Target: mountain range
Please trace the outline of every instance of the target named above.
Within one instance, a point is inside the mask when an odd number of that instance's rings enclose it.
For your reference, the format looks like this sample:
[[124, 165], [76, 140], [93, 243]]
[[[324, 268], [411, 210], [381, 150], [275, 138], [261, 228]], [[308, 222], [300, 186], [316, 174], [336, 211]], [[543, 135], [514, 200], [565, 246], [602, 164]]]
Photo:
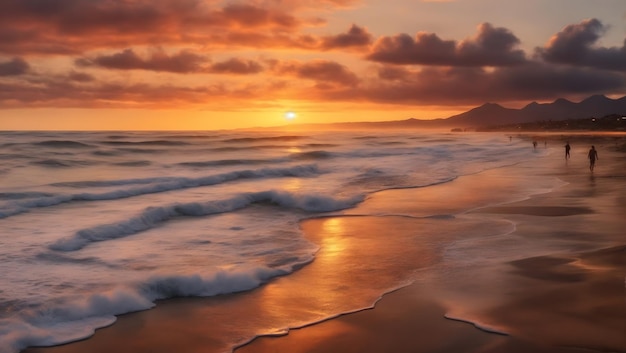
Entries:
[[561, 98], [551, 103], [541, 103], [533, 102], [520, 109], [505, 108], [498, 104], [488, 103], [460, 114], [444, 119], [448, 125], [453, 125], [462, 128], [471, 128], [524, 123], [540, 121], [555, 121], [575, 119], [597, 118], [613, 114], [626, 116], [626, 96], [618, 99], [612, 99], [602, 95], [594, 95], [577, 103]]
[[520, 109], [507, 108], [495, 103], [487, 103], [463, 113], [442, 119], [425, 120], [412, 118], [403, 120], [376, 122], [358, 122], [323, 124], [295, 124], [286, 128], [290, 129], [294, 128], [365, 129], [374, 129], [437, 128], [452, 128], [466, 130], [470, 130], [488, 127], [543, 121], [555, 121], [581, 119], [597, 117], [602, 117], [613, 114], [626, 116], [626, 96], [618, 99], [612, 99], [602, 95], [594, 95], [577, 103], [561, 98], [557, 99], [551, 103], [541, 103], [533, 102]]

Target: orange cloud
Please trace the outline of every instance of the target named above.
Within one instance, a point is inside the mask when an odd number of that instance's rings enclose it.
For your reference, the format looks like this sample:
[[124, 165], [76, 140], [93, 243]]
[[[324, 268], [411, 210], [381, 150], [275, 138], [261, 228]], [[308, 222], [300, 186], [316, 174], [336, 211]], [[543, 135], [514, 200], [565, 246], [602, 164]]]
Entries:
[[0, 52], [17, 54], [22, 53], [56, 54], [79, 53], [93, 49], [117, 47], [128, 47], [130, 43], [134, 45], [175, 44], [195, 44], [206, 43], [217, 34], [225, 32], [234, 32], [269, 31], [276, 33], [293, 33], [303, 26], [319, 24], [319, 19], [303, 20], [278, 7], [267, 8], [251, 4], [232, 4], [219, 8], [205, 1], [197, 0], [166, 0], [154, 2], [145, 0], [125, 1], [85, 0], [48, 1], [25, 0], [0, 2], [0, 40]]

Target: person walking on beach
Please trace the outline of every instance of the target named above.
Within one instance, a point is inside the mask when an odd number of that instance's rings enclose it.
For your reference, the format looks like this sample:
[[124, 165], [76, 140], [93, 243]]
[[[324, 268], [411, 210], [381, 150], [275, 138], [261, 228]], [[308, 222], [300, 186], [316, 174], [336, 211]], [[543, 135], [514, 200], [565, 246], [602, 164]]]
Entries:
[[595, 163], [598, 158], [598, 154], [595, 148], [596, 147], [592, 145], [591, 148], [588, 153], [588, 157], [590, 161], [590, 171], [594, 172]]
[[570, 147], [569, 142], [567, 142], [565, 146], [565, 159], [569, 159], [570, 157], [570, 153], [571, 145]]

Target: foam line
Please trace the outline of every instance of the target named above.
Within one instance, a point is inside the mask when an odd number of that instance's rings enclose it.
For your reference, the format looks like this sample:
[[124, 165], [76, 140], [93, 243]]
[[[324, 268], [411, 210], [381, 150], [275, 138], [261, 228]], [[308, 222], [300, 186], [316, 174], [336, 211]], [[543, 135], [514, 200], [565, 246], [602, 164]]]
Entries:
[[471, 321], [471, 320], [454, 317], [448, 314], [443, 315], [447, 319], [460, 322], [467, 323], [472, 325], [478, 329], [485, 332], [495, 334], [507, 336], [509, 336], [509, 333], [505, 332], [505, 331], [476, 322]]
[[364, 196], [360, 195], [345, 199], [336, 199], [326, 196], [304, 194], [304, 195], [290, 193], [284, 191], [271, 190], [259, 192], [239, 194], [229, 199], [204, 202], [205, 203], [196, 202], [170, 205], [158, 207], [149, 207], [135, 217], [115, 223], [98, 226], [81, 230], [77, 232], [72, 236], [58, 240], [49, 246], [50, 250], [63, 251], [74, 251], [79, 250], [93, 242], [111, 240], [127, 236], [153, 228], [160, 223], [176, 217], [185, 216], [202, 216], [235, 211], [254, 203], [269, 203], [284, 207], [298, 209], [310, 212], [326, 212], [335, 211], [352, 207], [363, 200]]
[[[266, 168], [255, 170], [243, 170], [197, 178], [171, 178], [167, 179], [161, 178], [147, 179], [145, 185], [99, 193], [87, 193], [52, 195], [46, 195], [28, 200], [13, 202], [0, 206], [0, 219], [26, 212], [30, 209], [57, 205], [63, 203], [75, 201], [91, 201], [114, 200], [149, 194], [213, 185], [244, 179], [265, 178], [271, 177], [275, 178], [286, 177], [302, 177], [313, 176], [321, 173], [316, 164], [310, 164], [284, 168]], [[145, 182], [137, 179], [132, 179], [124, 181], [96, 182], [100, 186], [117, 186], [129, 184], [141, 184]], [[91, 182], [79, 182], [79, 185]]]

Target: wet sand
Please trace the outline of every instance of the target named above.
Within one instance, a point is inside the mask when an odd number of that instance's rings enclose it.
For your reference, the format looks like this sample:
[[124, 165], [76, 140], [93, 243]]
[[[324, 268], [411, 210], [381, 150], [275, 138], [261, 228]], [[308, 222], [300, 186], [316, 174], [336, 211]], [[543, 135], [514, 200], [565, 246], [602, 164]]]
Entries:
[[[600, 155], [596, 172], [589, 172], [584, 154], [588, 147], [572, 138], [572, 160], [563, 161], [560, 151], [560, 139], [549, 140], [548, 147], [557, 150], [537, 163], [529, 163], [461, 178], [451, 183], [427, 189], [391, 190], [379, 193], [346, 215], [304, 221], [302, 227], [307, 237], [322, 246], [316, 260], [296, 273], [279, 279], [251, 292], [212, 298], [185, 298], [161, 301], [155, 309], [121, 316], [114, 325], [100, 330], [90, 339], [55, 347], [26, 349], [25, 353], [143, 352], [220, 352], [229, 349], [209, 334], [236, 312], [279, 312], [282, 308], [263, 306], [267, 297], [289, 295], [292, 300], [302, 300], [303, 311], [308, 305], [306, 281], [338, 259], [332, 255], [334, 244], [323, 244], [329, 222], [341, 221], [343, 235], [355, 234], [379, 237], [391, 228], [394, 233], [410, 233], [428, 226], [420, 217], [423, 210], [414, 206], [416, 199], [432, 213], [444, 216], [455, 213], [460, 200], [471, 198], [478, 207], [458, 217], [472, 225], [473, 220], [502, 220], [496, 226], [511, 226], [511, 232], [486, 243], [497, 248], [489, 249], [465, 238], [438, 240], [458, 243], [455, 251], [444, 254], [437, 242], [422, 241], [418, 262], [406, 263], [419, 269], [414, 283], [382, 296], [374, 308], [360, 310], [299, 328], [256, 339], [236, 349], [236, 353], [305, 352], [573, 352], [626, 352], [626, 155], [611, 148], [615, 141], [593, 140]], [[515, 180], [506, 177], [506, 173], [560, 179], [569, 183], [555, 190], [506, 204], [495, 204], [497, 191], [515, 194]], [[500, 262], [497, 247], [519, 250], [519, 257]], [[330, 301], [343, 299], [340, 288], [332, 290], [322, 294]], [[456, 254], [468, 256], [467, 263], [445, 261]], [[213, 309], [218, 306], [225, 310], [216, 318]]]

